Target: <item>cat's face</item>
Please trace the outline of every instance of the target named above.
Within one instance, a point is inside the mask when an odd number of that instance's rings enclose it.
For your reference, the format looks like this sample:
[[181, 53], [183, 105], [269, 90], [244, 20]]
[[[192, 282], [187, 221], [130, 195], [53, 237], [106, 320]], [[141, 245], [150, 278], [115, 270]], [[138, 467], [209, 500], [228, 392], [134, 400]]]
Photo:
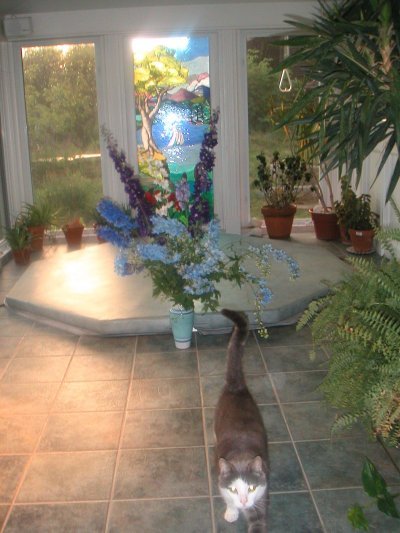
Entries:
[[219, 489], [225, 501], [230, 507], [234, 507], [240, 510], [248, 509], [254, 506], [265, 494], [267, 487], [267, 482], [263, 464], [260, 457], [256, 457], [251, 461], [245, 464], [241, 463], [235, 465], [223, 459], [219, 459]]
[[220, 491], [225, 501], [230, 507], [234, 507], [240, 510], [248, 509], [254, 507], [258, 501], [264, 496], [266, 489], [266, 485], [257, 485], [249, 483], [245, 480], [239, 477], [231, 481], [231, 483], [226, 487], [220, 487]]

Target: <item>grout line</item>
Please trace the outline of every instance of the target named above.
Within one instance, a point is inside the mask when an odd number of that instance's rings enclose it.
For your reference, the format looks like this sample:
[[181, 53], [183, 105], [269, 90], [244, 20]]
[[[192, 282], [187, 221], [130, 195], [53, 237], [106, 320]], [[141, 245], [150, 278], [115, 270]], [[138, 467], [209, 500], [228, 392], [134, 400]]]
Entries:
[[9, 503], [9, 508], [4, 519], [3, 526], [0, 533], [4, 533], [6, 526], [23, 484], [26, 478], [29, 469], [37, 453], [38, 447], [46, 428], [51, 415], [52, 411], [61, 388], [65, 381], [66, 376], [73, 359], [73, 354], [77, 346], [77, 342], [75, 342], [75, 346], [70, 356], [70, 359], [66, 368], [62, 379], [59, 383], [59, 385], [50, 404], [48, 412], [46, 414], [46, 419], [40, 432], [37, 438], [36, 443], [32, 451], [26, 454], [29, 457], [26, 463], [19, 481], [15, 489], [14, 495], [12, 499]]
[[260, 352], [266, 369], [268, 374], [269, 379], [279, 407], [281, 415], [282, 416], [288, 432], [290, 440], [294, 450], [302, 472], [307, 488], [309, 494], [315, 509], [317, 515], [324, 533], [327, 533], [327, 531], [313, 494], [309, 481], [302, 463], [300, 457], [296, 444], [291, 431], [286, 417], [273, 379], [270, 372], [269, 373], [266, 358], [263, 357], [263, 353], [260, 347]]
[[135, 364], [137, 355], [138, 336], [136, 336], [134, 345], [130, 377], [127, 395], [123, 412], [123, 417], [121, 425], [119, 437], [117, 446], [117, 450], [113, 475], [111, 485], [108, 505], [105, 524], [104, 527], [104, 532], [108, 531], [111, 513], [112, 502], [115, 490], [118, 469], [122, 452], [123, 451], [121, 447], [127, 419], [129, 411], [128, 409], [128, 405], [133, 385], [134, 380], [133, 380]]
[[215, 518], [214, 500], [213, 498], [212, 485], [211, 466], [209, 454], [209, 445], [207, 435], [207, 430], [205, 412], [205, 408], [208, 406], [204, 406], [204, 401], [202, 387], [202, 378], [200, 370], [200, 356], [199, 351], [197, 348], [197, 335], [195, 335], [196, 349], [197, 362], [198, 370], [198, 378], [200, 399], [202, 415], [203, 435], [207, 474], [207, 478], [209, 498], [211, 519], [212, 533], [217, 533]]
[[303, 475], [309, 494], [314, 506], [317, 515], [324, 533], [327, 533], [327, 531], [312, 491], [311, 486], [302, 463], [296, 444], [296, 442], [293, 438], [293, 436], [279, 398], [278, 391], [277, 391], [273, 380], [269, 374], [270, 382], [278, 401], [278, 403], [282, 417], [283, 417], [289, 436]]

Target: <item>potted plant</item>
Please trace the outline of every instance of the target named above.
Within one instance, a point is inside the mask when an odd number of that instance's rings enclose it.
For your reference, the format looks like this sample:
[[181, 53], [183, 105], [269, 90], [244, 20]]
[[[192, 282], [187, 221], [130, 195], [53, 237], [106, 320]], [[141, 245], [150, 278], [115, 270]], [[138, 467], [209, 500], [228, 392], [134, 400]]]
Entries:
[[335, 202], [335, 210], [338, 220], [340, 232], [340, 237], [343, 244], [351, 244], [349, 230], [352, 224], [355, 206], [357, 199], [356, 195], [353, 190], [347, 177], [343, 176], [341, 179], [341, 199], [336, 201]]
[[[298, 125], [301, 114], [302, 135], [300, 139], [303, 150], [308, 150], [320, 160], [325, 174], [334, 169], [338, 170], [339, 175], [356, 173], [356, 186], [360, 181], [364, 159], [378, 147], [382, 157], [377, 169], [378, 176], [393, 150], [400, 154], [400, 130], [398, 126], [398, 111], [400, 104], [400, 76], [398, 67], [400, 60], [400, 25], [398, 21], [398, 0], [342, 0], [338, 1], [318, 0], [319, 8], [317, 15], [311, 20], [287, 20], [297, 32], [278, 44], [291, 47], [291, 54], [279, 65], [279, 69], [300, 65], [306, 81], [305, 88], [282, 120], [280, 126]], [[400, 164], [393, 167], [391, 178], [386, 192], [387, 201], [391, 196], [400, 176]]]
[[320, 240], [337, 240], [339, 237], [339, 231], [338, 218], [335, 207], [335, 203], [333, 199], [333, 194], [331, 182], [329, 176], [325, 174], [324, 179], [328, 186], [330, 201], [330, 205], [328, 206], [325, 200], [320, 181], [313, 173], [312, 178], [312, 189], [315, 193], [319, 201], [318, 205], [312, 207], [309, 211], [314, 227], [316, 238]]
[[353, 210], [348, 219], [348, 230], [353, 250], [356, 253], [362, 254], [371, 252], [373, 248], [373, 240], [377, 223], [377, 215], [371, 211], [370, 200], [370, 195], [364, 194], [355, 197]]
[[257, 170], [258, 177], [253, 182], [253, 186], [259, 189], [264, 194], [265, 204], [261, 209], [265, 222], [269, 238], [282, 239], [290, 237], [293, 221], [297, 208], [295, 202], [298, 194], [305, 183], [309, 183], [311, 179], [311, 174], [305, 161], [299, 156], [293, 156], [281, 157], [278, 151], [274, 153], [269, 165], [263, 152], [256, 156], [259, 162]]
[[55, 225], [56, 212], [51, 205], [45, 202], [40, 202], [32, 204], [28, 203], [25, 204], [21, 213], [20, 218], [32, 236], [32, 240], [31, 245], [32, 251], [41, 251], [43, 248], [44, 237], [45, 231], [49, 229], [54, 223]]
[[[328, 372], [320, 387], [327, 402], [340, 410], [332, 430], [339, 430], [360, 423], [364, 425], [370, 435], [383, 445], [390, 457], [388, 447], [400, 447], [400, 360], [399, 356], [400, 306], [400, 264], [391, 241], [400, 241], [400, 230], [391, 228], [387, 230], [377, 230], [377, 236], [383, 247], [389, 251], [389, 257], [377, 262], [355, 257], [347, 259], [353, 267], [352, 273], [326, 296], [311, 303], [299, 321], [298, 329], [310, 325], [315, 347], [326, 347], [330, 355]], [[394, 503], [394, 497], [367, 460], [363, 470], [363, 484], [368, 494], [374, 497], [380, 510], [399, 519], [400, 515]], [[357, 511], [348, 514], [354, 525], [362, 523], [363, 514], [359, 505]], [[400, 468], [396, 467], [398, 472], [400, 482]], [[395, 465], [395, 456], [390, 459]], [[399, 221], [400, 213], [396, 210]]]
[[81, 247], [82, 237], [84, 229], [84, 225], [80, 217], [75, 217], [68, 222], [62, 225], [62, 230], [65, 236], [67, 243], [69, 250], [75, 249], [79, 249]]
[[[205, 133], [194, 173], [195, 181], [192, 193], [185, 173], [176, 183], [167, 178], [156, 196], [149, 189], [145, 191], [139, 176], [135, 175], [123, 152], [119, 150], [114, 138], [107, 133], [107, 147], [122, 181], [129, 192], [129, 212], [116, 202], [106, 198], [99, 202], [97, 209], [108, 225], [102, 227], [99, 234], [120, 249], [115, 261], [115, 271], [121, 275], [135, 274], [144, 270], [152, 279], [154, 297], [162, 297], [171, 302], [170, 321], [176, 347], [182, 349], [191, 345], [195, 303], [200, 312], [217, 310], [220, 296], [219, 284], [223, 279], [239, 286], [246, 282], [251, 285], [255, 296], [256, 318], [260, 327], [260, 334], [264, 335], [266, 331], [261, 321], [261, 313], [272, 297], [267, 281], [272, 258], [287, 264], [291, 277], [298, 277], [298, 263], [281, 250], [276, 250], [268, 243], [259, 248], [251, 247], [244, 253], [233, 250], [223, 251], [220, 246], [218, 221], [213, 218], [208, 200], [211, 184], [210, 173], [214, 167], [214, 148], [217, 143], [216, 125], [219, 113], [213, 111], [210, 123], [210, 132]], [[243, 267], [247, 256], [253, 257], [260, 275], [249, 272]], [[179, 328], [181, 320], [185, 322], [185, 330]]]
[[28, 264], [30, 260], [32, 236], [25, 225], [21, 223], [17, 220], [12, 227], [5, 227], [5, 238], [11, 250], [15, 263], [20, 265], [24, 265]]

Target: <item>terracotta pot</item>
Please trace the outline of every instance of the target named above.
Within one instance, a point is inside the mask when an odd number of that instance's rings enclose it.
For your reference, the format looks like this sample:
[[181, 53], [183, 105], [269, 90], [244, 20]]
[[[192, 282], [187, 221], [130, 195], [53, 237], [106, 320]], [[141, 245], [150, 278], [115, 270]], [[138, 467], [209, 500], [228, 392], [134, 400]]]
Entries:
[[297, 208], [295, 204], [291, 204], [283, 208], [270, 207], [266, 206], [262, 207], [261, 211], [265, 221], [267, 232], [270, 239], [286, 239], [290, 237], [294, 218]]
[[14, 260], [16, 264], [21, 265], [25, 265], [29, 264], [30, 261], [31, 249], [30, 247], [19, 250], [12, 250], [12, 255]]
[[81, 247], [82, 237], [84, 229], [83, 225], [66, 225], [62, 227], [69, 249], [78, 249]]
[[310, 214], [314, 225], [314, 228], [317, 239], [324, 240], [338, 240], [340, 235], [338, 222], [336, 214], [332, 212], [324, 213], [318, 213], [313, 211], [313, 209], [309, 209]]
[[31, 246], [31, 250], [35, 252], [36, 251], [41, 251], [43, 248], [44, 235], [45, 231], [45, 227], [43, 226], [33, 226], [27, 228], [31, 235], [32, 235]]
[[357, 253], [363, 254], [364, 253], [368, 253], [372, 251], [373, 247], [373, 239], [375, 233], [373, 229], [365, 230], [361, 230], [349, 229], [349, 233], [353, 250]]

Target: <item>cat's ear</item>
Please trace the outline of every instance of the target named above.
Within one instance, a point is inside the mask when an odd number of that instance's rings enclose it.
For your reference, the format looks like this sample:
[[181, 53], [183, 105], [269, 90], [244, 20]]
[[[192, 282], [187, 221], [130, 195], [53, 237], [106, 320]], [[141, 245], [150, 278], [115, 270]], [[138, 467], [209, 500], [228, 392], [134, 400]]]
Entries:
[[251, 462], [250, 465], [251, 471], [258, 474], [262, 473], [264, 471], [263, 468], [263, 461], [261, 457], [260, 456], [256, 456]]
[[220, 458], [218, 462], [219, 467], [219, 471], [221, 475], [225, 475], [229, 474], [232, 470], [232, 466], [231, 463], [230, 463], [223, 458]]

